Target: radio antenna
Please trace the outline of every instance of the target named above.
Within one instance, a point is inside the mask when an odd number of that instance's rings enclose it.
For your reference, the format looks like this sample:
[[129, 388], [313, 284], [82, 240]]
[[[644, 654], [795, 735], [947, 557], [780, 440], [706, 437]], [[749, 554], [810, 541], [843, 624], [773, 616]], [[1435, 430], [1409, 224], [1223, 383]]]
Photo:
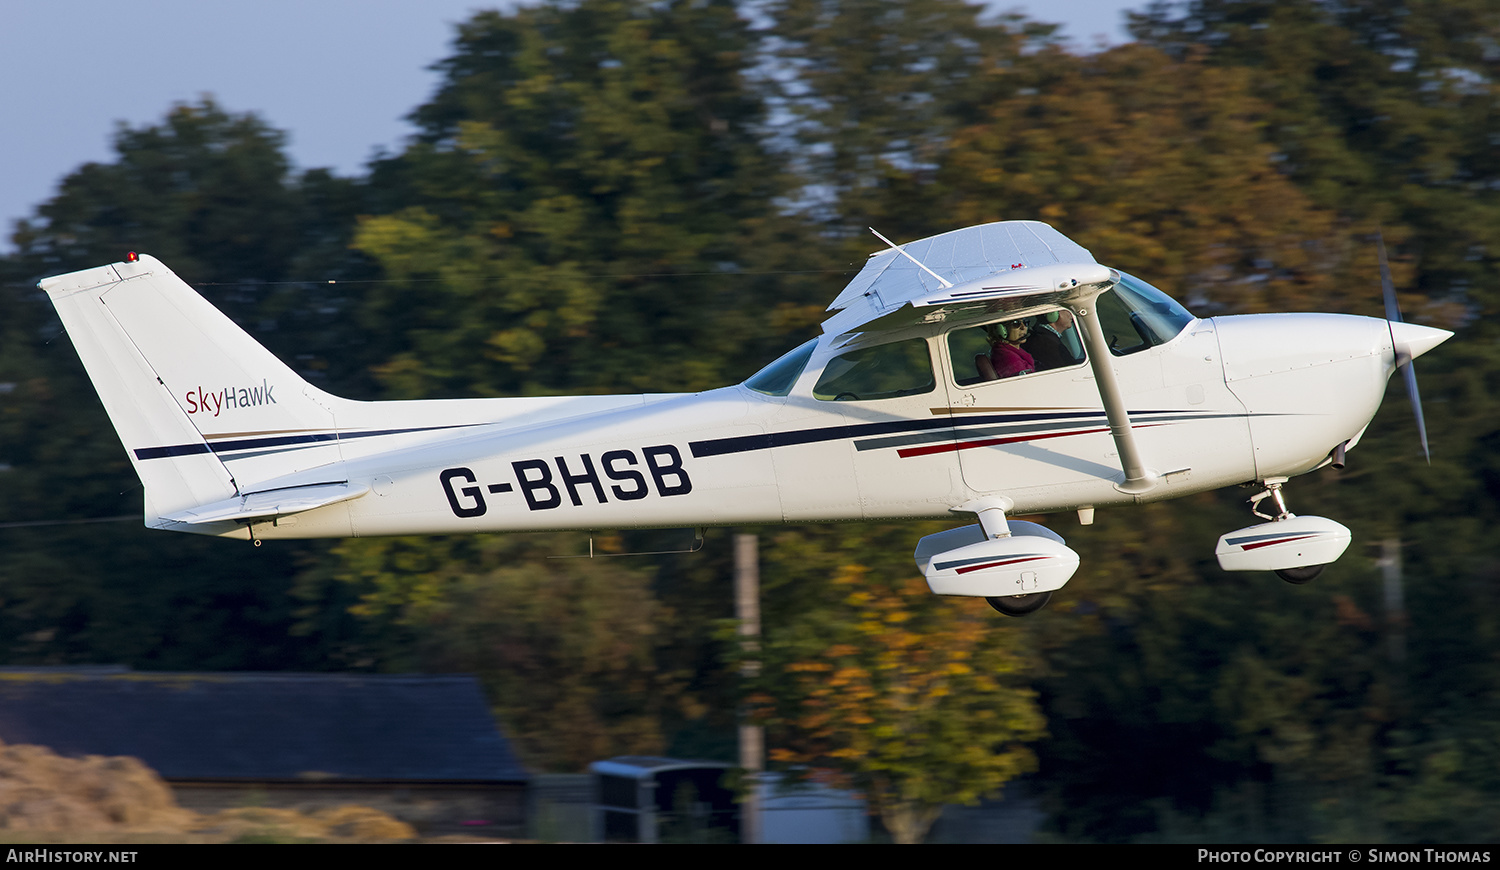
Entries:
[[910, 260], [940, 282], [944, 288], [952, 288], [954, 285], [929, 268], [907, 252], [902, 247], [898, 246], [872, 227], [869, 227], [870, 231], [893, 249]]

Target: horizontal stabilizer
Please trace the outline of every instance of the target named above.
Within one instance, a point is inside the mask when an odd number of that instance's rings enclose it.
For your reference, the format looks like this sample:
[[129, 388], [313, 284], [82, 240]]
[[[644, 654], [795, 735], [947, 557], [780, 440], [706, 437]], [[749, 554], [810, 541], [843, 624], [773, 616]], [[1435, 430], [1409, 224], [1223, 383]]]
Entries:
[[369, 486], [339, 482], [290, 487], [251, 493], [177, 512], [163, 518], [178, 523], [201, 524], [234, 521], [245, 522], [295, 514], [360, 497], [370, 490]]

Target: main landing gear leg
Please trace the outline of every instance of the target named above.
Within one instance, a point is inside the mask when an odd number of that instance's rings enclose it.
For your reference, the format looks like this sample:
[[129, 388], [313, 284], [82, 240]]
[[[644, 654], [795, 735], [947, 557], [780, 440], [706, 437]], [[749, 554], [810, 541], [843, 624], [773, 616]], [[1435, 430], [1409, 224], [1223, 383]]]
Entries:
[[[1028, 615], [1042, 609], [1051, 599], [1052, 591], [987, 597], [986, 600], [994, 610], [1005, 615], [1015, 617]], [[976, 506], [976, 513], [986, 538], [994, 540], [1011, 537], [1011, 531], [1005, 514], [1014, 505], [1009, 499], [1001, 498], [984, 505]]]
[[980, 523], [925, 536], [916, 547], [913, 558], [935, 594], [984, 598], [997, 611], [1008, 616], [1021, 616], [1040, 610], [1050, 599], [1053, 591], [1062, 587], [1078, 568], [1079, 557], [1058, 534], [1036, 523], [1006, 519], [1015, 504], [1007, 497], [991, 495], [956, 506], [954, 512], [976, 514]]

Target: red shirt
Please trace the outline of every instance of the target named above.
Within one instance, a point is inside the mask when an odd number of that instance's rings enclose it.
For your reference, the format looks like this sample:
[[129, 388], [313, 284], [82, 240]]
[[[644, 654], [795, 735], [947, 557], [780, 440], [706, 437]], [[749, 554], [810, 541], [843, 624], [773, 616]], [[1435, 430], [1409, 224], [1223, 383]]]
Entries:
[[1002, 342], [992, 346], [991, 362], [996, 372], [997, 377], [1004, 378], [1034, 372], [1036, 363], [1031, 355], [1019, 347]]

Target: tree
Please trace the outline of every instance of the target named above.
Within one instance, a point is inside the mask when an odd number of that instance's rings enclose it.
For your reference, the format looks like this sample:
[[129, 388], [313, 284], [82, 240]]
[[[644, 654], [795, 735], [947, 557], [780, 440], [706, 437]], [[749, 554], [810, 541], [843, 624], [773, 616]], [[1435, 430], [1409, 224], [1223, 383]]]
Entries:
[[[268, 283], [296, 276], [302, 264], [326, 267], [319, 277], [345, 277], [353, 266], [345, 249], [359, 201], [358, 185], [317, 170], [294, 174], [282, 149], [284, 136], [253, 115], [235, 115], [206, 100], [172, 108], [160, 123], [117, 131], [112, 162], [84, 165], [64, 179], [58, 193], [15, 231], [16, 252], [0, 262], [0, 518], [9, 523], [79, 522], [140, 514], [140, 486], [47, 300], [34, 289], [37, 278], [118, 260], [129, 250], [155, 252], [193, 281], [234, 287], [207, 292], [274, 346], [285, 337], [310, 375], [325, 382], [358, 355], [339, 351], [319, 307], [336, 307], [334, 293], [298, 293], [308, 286]], [[126, 663], [143, 668], [314, 668], [322, 665], [313, 641], [289, 637], [292, 615], [286, 579], [313, 545], [256, 551], [254, 560], [235, 557], [228, 542], [182, 537], [163, 547], [161, 533], [143, 529], [138, 522], [13, 526], [0, 531], [0, 657], [15, 664]]]
[[[366, 318], [390, 320], [398, 300], [421, 287], [424, 305], [402, 311], [403, 326], [381, 372], [395, 395], [508, 395], [585, 389], [607, 392], [705, 388], [740, 379], [790, 346], [785, 318], [761, 316], [789, 299], [766, 273], [794, 267], [802, 255], [792, 245], [795, 222], [774, 207], [785, 181], [759, 136], [765, 108], [746, 78], [756, 62], [756, 37], [728, 2], [651, 4], [621, 0], [589, 0], [479, 15], [461, 28], [455, 56], [441, 65], [445, 79], [435, 98], [412, 115], [422, 131], [409, 151], [375, 168], [374, 180], [384, 191], [387, 213], [364, 221], [355, 244], [380, 262], [390, 279], [367, 300]], [[793, 328], [809, 326], [797, 305], [787, 306]]]
[[1192, 58], [1178, 63], [1150, 48], [1128, 45], [1082, 59], [1052, 51], [1037, 57], [1028, 72], [1032, 86], [991, 106], [985, 120], [958, 133], [938, 177], [943, 190], [935, 199], [962, 225], [1024, 214], [1049, 221], [1089, 247], [1100, 261], [1145, 277], [1201, 315], [1253, 311], [1318, 310], [1375, 311], [1372, 224], [1342, 220], [1332, 211], [1319, 207], [1282, 174], [1273, 148], [1260, 135], [1270, 108], [1251, 94], [1251, 77], [1245, 69], [1212, 67]]
[[[37, 208], [35, 216], [19, 223], [13, 237], [17, 251], [6, 260], [20, 287], [47, 276], [116, 261], [132, 250], [155, 255], [237, 321], [252, 324], [252, 332], [312, 381], [332, 390], [369, 395], [367, 343], [350, 334], [351, 285], [334, 282], [371, 277], [370, 261], [349, 249], [358, 214], [367, 209], [365, 186], [360, 181], [335, 177], [326, 168], [295, 172], [284, 152], [285, 135], [253, 114], [232, 114], [207, 97], [197, 104], [175, 104], [159, 124], [117, 128], [112, 162], [82, 165], [62, 181], [57, 195]], [[51, 321], [50, 307], [41, 299], [22, 302], [16, 316]]]
[[768, 627], [765, 642], [754, 655], [763, 665], [748, 701], [768, 727], [772, 761], [786, 766], [809, 767], [839, 785], [860, 790], [897, 843], [920, 843], [947, 803], [972, 803], [997, 793], [1006, 782], [1035, 768], [1035, 759], [1027, 744], [1045, 736], [1044, 722], [1033, 692], [1025, 686], [1028, 664], [1016, 634], [996, 629], [992, 612], [981, 601], [937, 599], [911, 571], [878, 577], [864, 566], [846, 563], [828, 583], [829, 591], [843, 598], [835, 607], [806, 612], [802, 618]]
[[1480, 310], [1492, 315], [1497, 304], [1487, 278], [1493, 272], [1500, 212], [1496, 190], [1500, 169], [1493, 142], [1500, 133], [1496, 86], [1500, 57], [1493, 48], [1500, 36], [1500, 9], [1480, 0], [1433, 0], [1415, 3], [1396, 0], [1196, 0], [1182, 5], [1158, 3], [1133, 19], [1132, 30], [1142, 42], [1161, 48], [1180, 60], [1197, 54], [1206, 64], [1249, 71], [1254, 94], [1269, 106], [1264, 137], [1275, 146], [1283, 171], [1314, 201], [1345, 216], [1405, 226], [1410, 234], [1398, 249], [1422, 262], [1415, 286], [1428, 310], [1408, 310], [1407, 314], [1449, 323]]
[[[531, 768], [576, 772], [592, 761], [618, 754], [660, 754], [667, 748], [662, 723], [683, 700], [682, 680], [657, 665], [657, 649], [670, 616], [650, 589], [651, 570], [622, 559], [549, 558], [585, 546], [577, 536], [481, 535], [430, 539], [390, 538], [345, 541], [336, 547], [333, 558], [299, 577], [297, 594], [306, 604], [301, 632], [342, 635], [330, 654], [340, 665], [394, 671], [463, 672], [480, 677], [495, 711]], [[331, 623], [344, 608], [360, 623], [352, 631]], [[618, 549], [618, 541], [597, 541], [602, 551]]]
[[796, 164], [804, 185], [803, 204], [835, 234], [858, 237], [850, 252], [861, 256], [871, 243], [864, 228], [876, 222], [891, 237], [913, 238], [954, 227], [930, 222], [936, 215], [895, 207], [884, 192], [889, 186], [920, 183], [942, 159], [954, 131], [979, 120], [990, 103], [1015, 89], [1014, 68], [1025, 63], [1024, 52], [1049, 41], [1054, 26], [1027, 22], [1015, 14], [987, 17], [984, 6], [953, 0], [776, 0], [763, 9], [771, 24], [773, 67], [768, 77], [776, 90], [778, 102], [793, 118], [780, 146]]

